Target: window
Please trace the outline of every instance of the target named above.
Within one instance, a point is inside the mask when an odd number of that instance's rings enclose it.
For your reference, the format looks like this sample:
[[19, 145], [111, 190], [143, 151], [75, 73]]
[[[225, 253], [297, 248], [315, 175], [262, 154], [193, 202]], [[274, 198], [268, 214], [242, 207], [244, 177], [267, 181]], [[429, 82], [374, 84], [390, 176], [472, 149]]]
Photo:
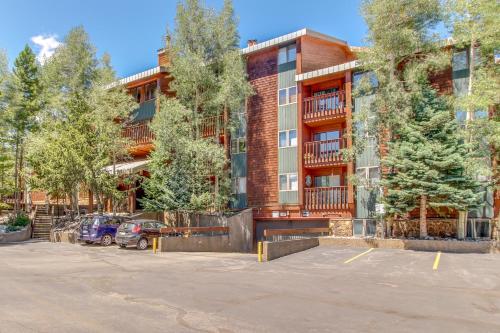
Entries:
[[298, 178], [296, 173], [291, 173], [289, 174], [280, 174], [279, 177], [279, 190], [282, 191], [297, 191], [298, 189]]
[[288, 130], [284, 131], [280, 131], [279, 134], [279, 146], [280, 148], [287, 147], [296, 147], [297, 145], [297, 135], [296, 130]]
[[157, 85], [156, 82], [152, 82], [154, 83], [147, 84], [145, 90], [146, 90], [145, 99], [147, 101], [155, 98], [156, 90]]
[[341, 137], [341, 131], [329, 131], [327, 132], [322, 132], [314, 133], [313, 138], [314, 141], [323, 141], [319, 145], [320, 150], [319, 153], [322, 154], [329, 154], [336, 153], [340, 152], [341, 146], [340, 135]]
[[314, 186], [317, 187], [335, 187], [340, 186], [340, 175], [326, 175], [322, 176], [315, 176], [314, 179]]
[[233, 113], [234, 121], [236, 125], [232, 132], [232, 136], [235, 138], [245, 137], [246, 135], [246, 130], [247, 126], [246, 113], [244, 112], [240, 112], [238, 113]]
[[466, 69], [468, 68], [467, 55], [466, 51], [460, 51], [462, 52], [457, 52], [453, 54], [452, 67], [453, 65], [453, 71], [457, 71]]
[[278, 99], [279, 105], [285, 105], [295, 103], [297, 103], [297, 90], [296, 85], [292, 87], [284, 88], [279, 90], [278, 93]]
[[245, 194], [246, 192], [246, 177], [237, 177], [232, 179], [232, 193], [235, 194]]
[[353, 236], [356, 237], [374, 237], [376, 234], [376, 220], [372, 219], [354, 219], [353, 222]]
[[372, 167], [363, 167], [357, 168], [356, 173], [356, 174], [358, 178], [362, 183], [361, 187], [365, 184], [369, 184], [368, 185], [377, 183], [380, 179], [380, 169], [377, 165]]
[[280, 48], [278, 58], [278, 65], [294, 61], [296, 60], [296, 46], [297, 45], [293, 44], [288, 46]]
[[236, 154], [242, 153], [246, 152], [246, 138], [242, 137], [244, 138], [240, 138], [234, 139], [231, 141], [231, 153]]
[[140, 103], [141, 101], [141, 87], [137, 87], [130, 90], [131, 94], [135, 99], [137, 103]]

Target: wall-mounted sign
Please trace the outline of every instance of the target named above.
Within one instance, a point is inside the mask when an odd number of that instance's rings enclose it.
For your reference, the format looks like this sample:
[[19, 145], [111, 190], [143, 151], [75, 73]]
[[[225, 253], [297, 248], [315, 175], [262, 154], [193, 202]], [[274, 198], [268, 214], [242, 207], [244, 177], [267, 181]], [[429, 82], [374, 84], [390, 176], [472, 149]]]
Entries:
[[309, 175], [308, 174], [305, 178], [305, 183], [307, 187], [310, 187], [312, 184], [312, 177]]
[[279, 214], [280, 217], [287, 217], [288, 215], [288, 211], [280, 211]]
[[273, 219], [274, 218], [278, 218], [280, 216], [280, 212], [278, 211], [273, 211], [272, 214]]
[[383, 215], [381, 214], [385, 214], [385, 208], [384, 204], [380, 203], [376, 203], [378, 204], [375, 204], [375, 208], [376, 214]]
[[305, 217], [309, 217], [310, 216], [310, 212], [306, 210], [303, 210], [302, 212], [302, 216]]

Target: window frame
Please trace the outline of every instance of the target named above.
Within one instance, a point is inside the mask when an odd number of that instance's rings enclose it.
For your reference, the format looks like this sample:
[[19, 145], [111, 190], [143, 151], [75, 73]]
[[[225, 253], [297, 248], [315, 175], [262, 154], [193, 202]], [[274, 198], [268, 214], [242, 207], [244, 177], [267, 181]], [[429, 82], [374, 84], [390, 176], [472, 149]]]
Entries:
[[[359, 175], [358, 171], [363, 169], [364, 173], [364, 176], [362, 180], [363, 184], [358, 185], [358, 186], [362, 186], [369, 185], [367, 186], [373, 185], [377, 183], [381, 180], [381, 167], [379, 166], [367, 166], [365, 167], [357, 167], [356, 170], [356, 175]], [[370, 178], [370, 169], [378, 169], [378, 173], [379, 177], [377, 178]]]
[[[284, 148], [297, 147], [298, 145], [297, 129], [290, 129], [288, 130], [278, 131], [278, 148]], [[295, 132], [295, 145], [292, 145], [291, 143], [290, 136], [290, 132]], [[284, 133], [285, 133], [285, 141], [286, 145], [282, 146], [281, 145], [281, 134]]]
[[[278, 174], [278, 186], [279, 192], [294, 192], [298, 191], [299, 187], [299, 183], [298, 174], [297, 172], [293, 172], [291, 173], [284, 173]], [[286, 189], [281, 189], [281, 178], [282, 176], [286, 176]], [[292, 184], [290, 180], [291, 176], [295, 176], [296, 180], [296, 189], [293, 189], [291, 185]]]
[[[230, 150], [231, 148], [231, 154], [238, 154], [245, 153], [247, 152], [246, 137], [246, 136], [244, 137], [240, 137], [231, 139], [231, 145]], [[244, 143], [244, 149], [243, 152], [240, 148], [242, 143]], [[233, 149], [233, 143], [236, 143], [235, 149]]]
[[[278, 65], [280, 65], [288, 63], [294, 61], [296, 61], [297, 53], [297, 48], [296, 43], [293, 43], [286, 46], [281, 47], [278, 52]], [[285, 53], [285, 60], [283, 63], [280, 59], [280, 55], [283, 50]], [[292, 48], [294, 50], [293, 55], [294, 53], [293, 59], [291, 59], [291, 52]]]
[[[243, 177], [235, 177], [231, 179], [231, 193], [236, 195], [237, 194], [246, 194], [247, 192], [247, 177], [245, 176]], [[244, 184], [244, 192], [240, 191], [241, 187], [241, 184]]]
[[[297, 104], [297, 96], [298, 92], [297, 89], [297, 85], [292, 86], [287, 87], [279, 89], [278, 90], [278, 106], [285, 106], [293, 104]], [[293, 102], [290, 101], [290, 89], [295, 89], [295, 101]], [[280, 92], [284, 90], [285, 92], [285, 103], [281, 104], [280, 101]]]

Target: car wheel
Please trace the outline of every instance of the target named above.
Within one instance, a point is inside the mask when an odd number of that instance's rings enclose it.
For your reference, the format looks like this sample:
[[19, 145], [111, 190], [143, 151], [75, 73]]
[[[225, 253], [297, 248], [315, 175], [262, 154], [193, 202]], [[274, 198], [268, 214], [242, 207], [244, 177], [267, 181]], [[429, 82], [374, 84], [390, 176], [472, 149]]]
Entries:
[[148, 246], [148, 240], [146, 238], [142, 238], [138, 241], [137, 245], [137, 249], [142, 250], [146, 250]]
[[92, 241], [90, 241], [86, 240], [85, 243], [88, 244], [92, 244]]
[[101, 245], [103, 246], [107, 246], [111, 245], [113, 240], [111, 235], [107, 234], [103, 236], [101, 240]]

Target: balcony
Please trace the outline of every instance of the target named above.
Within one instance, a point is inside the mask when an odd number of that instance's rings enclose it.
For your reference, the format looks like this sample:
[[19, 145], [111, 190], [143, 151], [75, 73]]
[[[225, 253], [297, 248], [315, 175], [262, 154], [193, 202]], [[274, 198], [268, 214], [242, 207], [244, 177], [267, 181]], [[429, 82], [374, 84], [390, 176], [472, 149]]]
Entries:
[[132, 146], [136, 146], [140, 145], [151, 144], [154, 138], [154, 134], [150, 128], [148, 122], [140, 122], [124, 127], [122, 131], [122, 137], [129, 139], [132, 143]]
[[347, 186], [340, 186], [336, 187], [324, 187], [306, 188], [304, 191], [304, 208], [307, 210], [343, 210], [348, 209], [348, 193]]
[[342, 150], [346, 145], [345, 138], [339, 139], [334, 139], [322, 141], [318, 141], [306, 142], [304, 145], [304, 166], [306, 167], [313, 168], [330, 166], [344, 163], [341, 149]]
[[304, 123], [311, 125], [320, 125], [330, 120], [345, 117], [345, 90], [334, 92], [317, 96], [307, 97], [303, 99], [303, 115]]
[[200, 133], [203, 138], [206, 138], [220, 136], [224, 134], [225, 123], [224, 119], [224, 115], [220, 115], [216, 116], [206, 117], [201, 120], [200, 129]]

